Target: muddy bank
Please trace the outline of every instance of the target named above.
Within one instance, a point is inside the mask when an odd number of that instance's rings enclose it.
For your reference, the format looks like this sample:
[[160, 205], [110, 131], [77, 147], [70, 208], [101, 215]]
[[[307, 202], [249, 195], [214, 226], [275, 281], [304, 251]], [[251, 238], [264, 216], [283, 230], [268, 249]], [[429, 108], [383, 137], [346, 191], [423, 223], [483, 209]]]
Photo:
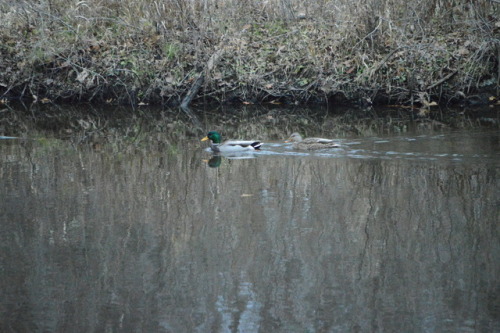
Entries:
[[489, 1], [446, 7], [445, 3], [428, 1], [409, 11], [408, 5], [396, 1], [397, 6], [381, 1], [371, 1], [366, 8], [355, 2], [329, 1], [313, 6], [290, 2], [289, 10], [250, 2], [246, 8], [228, 2], [218, 6], [197, 7], [189, 1], [179, 3], [179, 7], [152, 2], [125, 1], [118, 3], [110, 1], [89, 1], [76, 4], [55, 0], [48, 3], [36, 4], [26, 1], [0, 5], [1, 34], [0, 95], [3, 102], [13, 99], [22, 99], [44, 103], [67, 103], [84, 102], [115, 105], [124, 104], [135, 106], [143, 104], [177, 106], [194, 90], [190, 105], [209, 104], [352, 104], [369, 105], [392, 104], [425, 106], [455, 104], [496, 104], [499, 91], [500, 23], [499, 4]]

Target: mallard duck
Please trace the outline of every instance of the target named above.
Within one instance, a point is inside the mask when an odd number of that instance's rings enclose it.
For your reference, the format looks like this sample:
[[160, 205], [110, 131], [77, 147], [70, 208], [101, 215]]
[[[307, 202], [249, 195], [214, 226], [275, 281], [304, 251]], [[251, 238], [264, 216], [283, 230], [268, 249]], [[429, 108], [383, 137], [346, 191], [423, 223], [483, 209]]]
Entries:
[[221, 136], [218, 132], [214, 131], [210, 131], [201, 141], [205, 141], [210, 140], [211, 142], [210, 147], [213, 152], [217, 153], [221, 153], [242, 152], [259, 150], [262, 144], [260, 141], [244, 140], [232, 140], [221, 143]]
[[334, 142], [334, 140], [322, 138], [312, 138], [314, 137], [303, 139], [299, 133], [294, 133], [284, 142], [293, 142], [293, 146], [295, 149], [306, 150], [312, 150], [330, 148], [340, 148], [340, 145]]

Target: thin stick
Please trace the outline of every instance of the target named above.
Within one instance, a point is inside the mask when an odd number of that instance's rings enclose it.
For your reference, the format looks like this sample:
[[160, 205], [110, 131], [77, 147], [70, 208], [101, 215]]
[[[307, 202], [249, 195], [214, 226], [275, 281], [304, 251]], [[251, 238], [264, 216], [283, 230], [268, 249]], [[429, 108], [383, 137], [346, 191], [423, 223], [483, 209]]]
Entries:
[[428, 89], [425, 90], [429, 90], [432, 89], [448, 80], [449, 79], [453, 76], [459, 71], [457, 70], [454, 71], [443, 78], [439, 80], [433, 84], [426, 88]]

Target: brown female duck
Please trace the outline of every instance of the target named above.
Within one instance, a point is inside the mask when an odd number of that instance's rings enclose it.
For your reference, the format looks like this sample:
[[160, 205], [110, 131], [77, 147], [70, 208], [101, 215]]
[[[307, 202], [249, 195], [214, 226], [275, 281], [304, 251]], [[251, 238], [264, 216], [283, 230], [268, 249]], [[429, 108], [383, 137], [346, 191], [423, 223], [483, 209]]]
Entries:
[[304, 150], [313, 150], [333, 148], [340, 148], [341, 146], [337, 143], [334, 142], [334, 140], [322, 138], [318, 138], [312, 137], [303, 139], [299, 133], [294, 133], [284, 142], [292, 142], [295, 149]]

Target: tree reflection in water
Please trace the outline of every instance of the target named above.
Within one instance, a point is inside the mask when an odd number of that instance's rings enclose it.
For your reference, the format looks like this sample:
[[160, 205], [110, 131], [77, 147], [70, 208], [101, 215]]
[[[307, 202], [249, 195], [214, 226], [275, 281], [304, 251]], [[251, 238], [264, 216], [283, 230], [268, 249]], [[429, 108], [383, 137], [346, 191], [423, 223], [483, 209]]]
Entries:
[[103, 331], [109, 328], [128, 331], [180, 332], [185, 331], [303, 332], [364, 331], [493, 331], [499, 328], [498, 296], [499, 256], [498, 218], [499, 214], [498, 145], [478, 147], [475, 137], [461, 132], [460, 152], [447, 135], [406, 140], [400, 137], [378, 140], [358, 139], [345, 154], [295, 154], [278, 140], [268, 140], [267, 152], [250, 159], [230, 159], [208, 155], [201, 146], [182, 141], [166, 145], [151, 137], [141, 148], [133, 144], [122, 150], [109, 141], [99, 150], [54, 139], [42, 142], [2, 142], [0, 155], [2, 231], [2, 331]]

